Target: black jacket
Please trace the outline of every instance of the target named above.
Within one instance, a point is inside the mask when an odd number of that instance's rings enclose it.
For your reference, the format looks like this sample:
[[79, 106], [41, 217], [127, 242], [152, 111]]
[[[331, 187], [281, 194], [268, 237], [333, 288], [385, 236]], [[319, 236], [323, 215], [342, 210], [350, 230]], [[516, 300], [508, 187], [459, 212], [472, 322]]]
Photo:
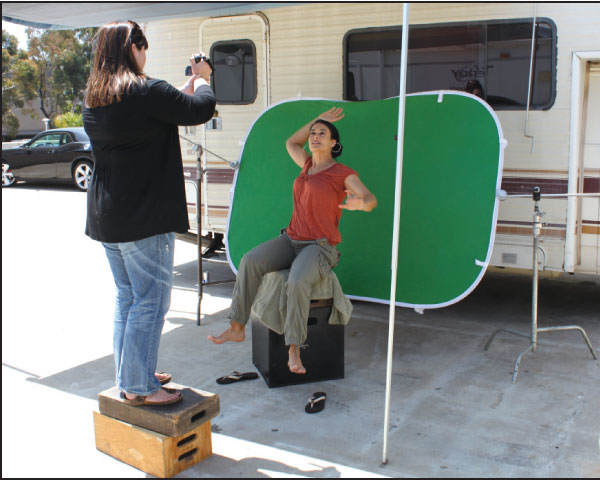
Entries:
[[166, 82], [151, 78], [141, 85], [136, 84], [132, 86], [129, 93], [124, 94], [121, 101], [104, 107], [84, 109], [83, 117], [84, 127], [90, 139], [95, 158], [94, 169], [87, 194], [87, 221], [85, 233], [93, 239], [109, 243], [129, 242], [168, 232], [186, 232], [189, 228], [181, 153], [177, 125], [195, 125], [207, 122], [214, 114], [216, 99], [209, 86], [200, 86], [193, 95], [184, 94]]

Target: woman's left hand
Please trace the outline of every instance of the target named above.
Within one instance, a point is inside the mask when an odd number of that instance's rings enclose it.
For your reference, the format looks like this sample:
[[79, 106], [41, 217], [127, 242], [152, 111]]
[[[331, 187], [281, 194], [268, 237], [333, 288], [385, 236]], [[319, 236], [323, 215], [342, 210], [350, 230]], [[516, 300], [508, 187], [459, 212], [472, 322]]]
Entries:
[[345, 203], [339, 205], [339, 208], [350, 210], [361, 210], [367, 212], [369, 212], [377, 206], [377, 202], [376, 198], [364, 185], [357, 176], [353, 174], [348, 176], [345, 181], [346, 190], [345, 191], [347, 195]]
[[346, 190], [347, 197], [344, 204], [340, 204], [339, 207], [343, 209], [354, 210], [363, 210], [364, 206], [364, 202], [362, 198], [354, 193], [350, 190]]

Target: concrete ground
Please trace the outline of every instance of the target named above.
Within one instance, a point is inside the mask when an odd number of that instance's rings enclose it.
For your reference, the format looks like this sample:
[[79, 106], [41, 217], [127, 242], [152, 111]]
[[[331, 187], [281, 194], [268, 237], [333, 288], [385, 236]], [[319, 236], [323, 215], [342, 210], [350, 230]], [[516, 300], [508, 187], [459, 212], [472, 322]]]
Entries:
[[[527, 338], [499, 333], [487, 352], [482, 349], [493, 330], [504, 327], [528, 333], [531, 307], [530, 276], [490, 270], [475, 291], [459, 304], [420, 315], [410, 309], [396, 309], [388, 463], [382, 466], [385, 381], [389, 309], [384, 305], [354, 301], [354, 315], [346, 330], [346, 379], [272, 389], [261, 379], [222, 386], [215, 379], [234, 370], [253, 371], [250, 337], [242, 344], [212, 345], [205, 336], [224, 330], [233, 284], [205, 287], [202, 326], [196, 326], [196, 247], [178, 240], [176, 247], [175, 287], [161, 342], [159, 368], [173, 374], [175, 382], [219, 394], [222, 412], [212, 422], [213, 456], [178, 475], [189, 477], [600, 477], [600, 361], [594, 361], [578, 331], [540, 333], [537, 352], [525, 354], [516, 383], [510, 383], [515, 359], [530, 344]], [[84, 237], [85, 195], [69, 188], [20, 185], [2, 192], [2, 477], [143, 477], [148, 475], [95, 449], [92, 413], [97, 407], [97, 394], [114, 384], [111, 340], [114, 285], [101, 245]], [[600, 345], [600, 277], [562, 275], [557, 278], [545, 277], [540, 280], [539, 322], [541, 326], [577, 324], [585, 329], [597, 352]], [[316, 415], [306, 415], [304, 405], [315, 390], [327, 392], [326, 408]], [[203, 262], [211, 281], [234, 277], [225, 263]]]

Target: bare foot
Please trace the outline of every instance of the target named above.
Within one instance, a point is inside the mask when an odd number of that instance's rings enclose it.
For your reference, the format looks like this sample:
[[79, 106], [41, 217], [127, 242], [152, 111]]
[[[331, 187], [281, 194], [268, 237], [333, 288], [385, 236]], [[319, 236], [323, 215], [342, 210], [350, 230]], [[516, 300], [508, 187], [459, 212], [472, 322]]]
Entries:
[[216, 344], [222, 344], [228, 341], [237, 342], [241, 342], [245, 340], [245, 325], [236, 322], [232, 322], [230, 327], [224, 332], [220, 335], [216, 337], [209, 335], [208, 338], [211, 341]]
[[296, 345], [291, 345], [289, 349], [289, 360], [288, 364], [289, 368], [292, 373], [301, 374], [305, 374], [306, 370], [303, 365], [300, 358], [300, 348]]

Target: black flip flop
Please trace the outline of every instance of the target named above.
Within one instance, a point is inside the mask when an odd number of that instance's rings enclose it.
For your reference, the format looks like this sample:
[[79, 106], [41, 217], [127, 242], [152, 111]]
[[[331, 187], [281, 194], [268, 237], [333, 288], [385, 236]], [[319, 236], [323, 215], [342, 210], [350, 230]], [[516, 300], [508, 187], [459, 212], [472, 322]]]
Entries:
[[239, 381], [255, 379], [258, 378], [258, 373], [253, 372], [242, 373], [235, 371], [230, 374], [217, 379], [216, 382], [221, 385], [234, 383]]
[[315, 392], [308, 402], [305, 407], [305, 412], [310, 414], [317, 413], [323, 410], [325, 406], [326, 397], [327, 397], [325, 392]]

